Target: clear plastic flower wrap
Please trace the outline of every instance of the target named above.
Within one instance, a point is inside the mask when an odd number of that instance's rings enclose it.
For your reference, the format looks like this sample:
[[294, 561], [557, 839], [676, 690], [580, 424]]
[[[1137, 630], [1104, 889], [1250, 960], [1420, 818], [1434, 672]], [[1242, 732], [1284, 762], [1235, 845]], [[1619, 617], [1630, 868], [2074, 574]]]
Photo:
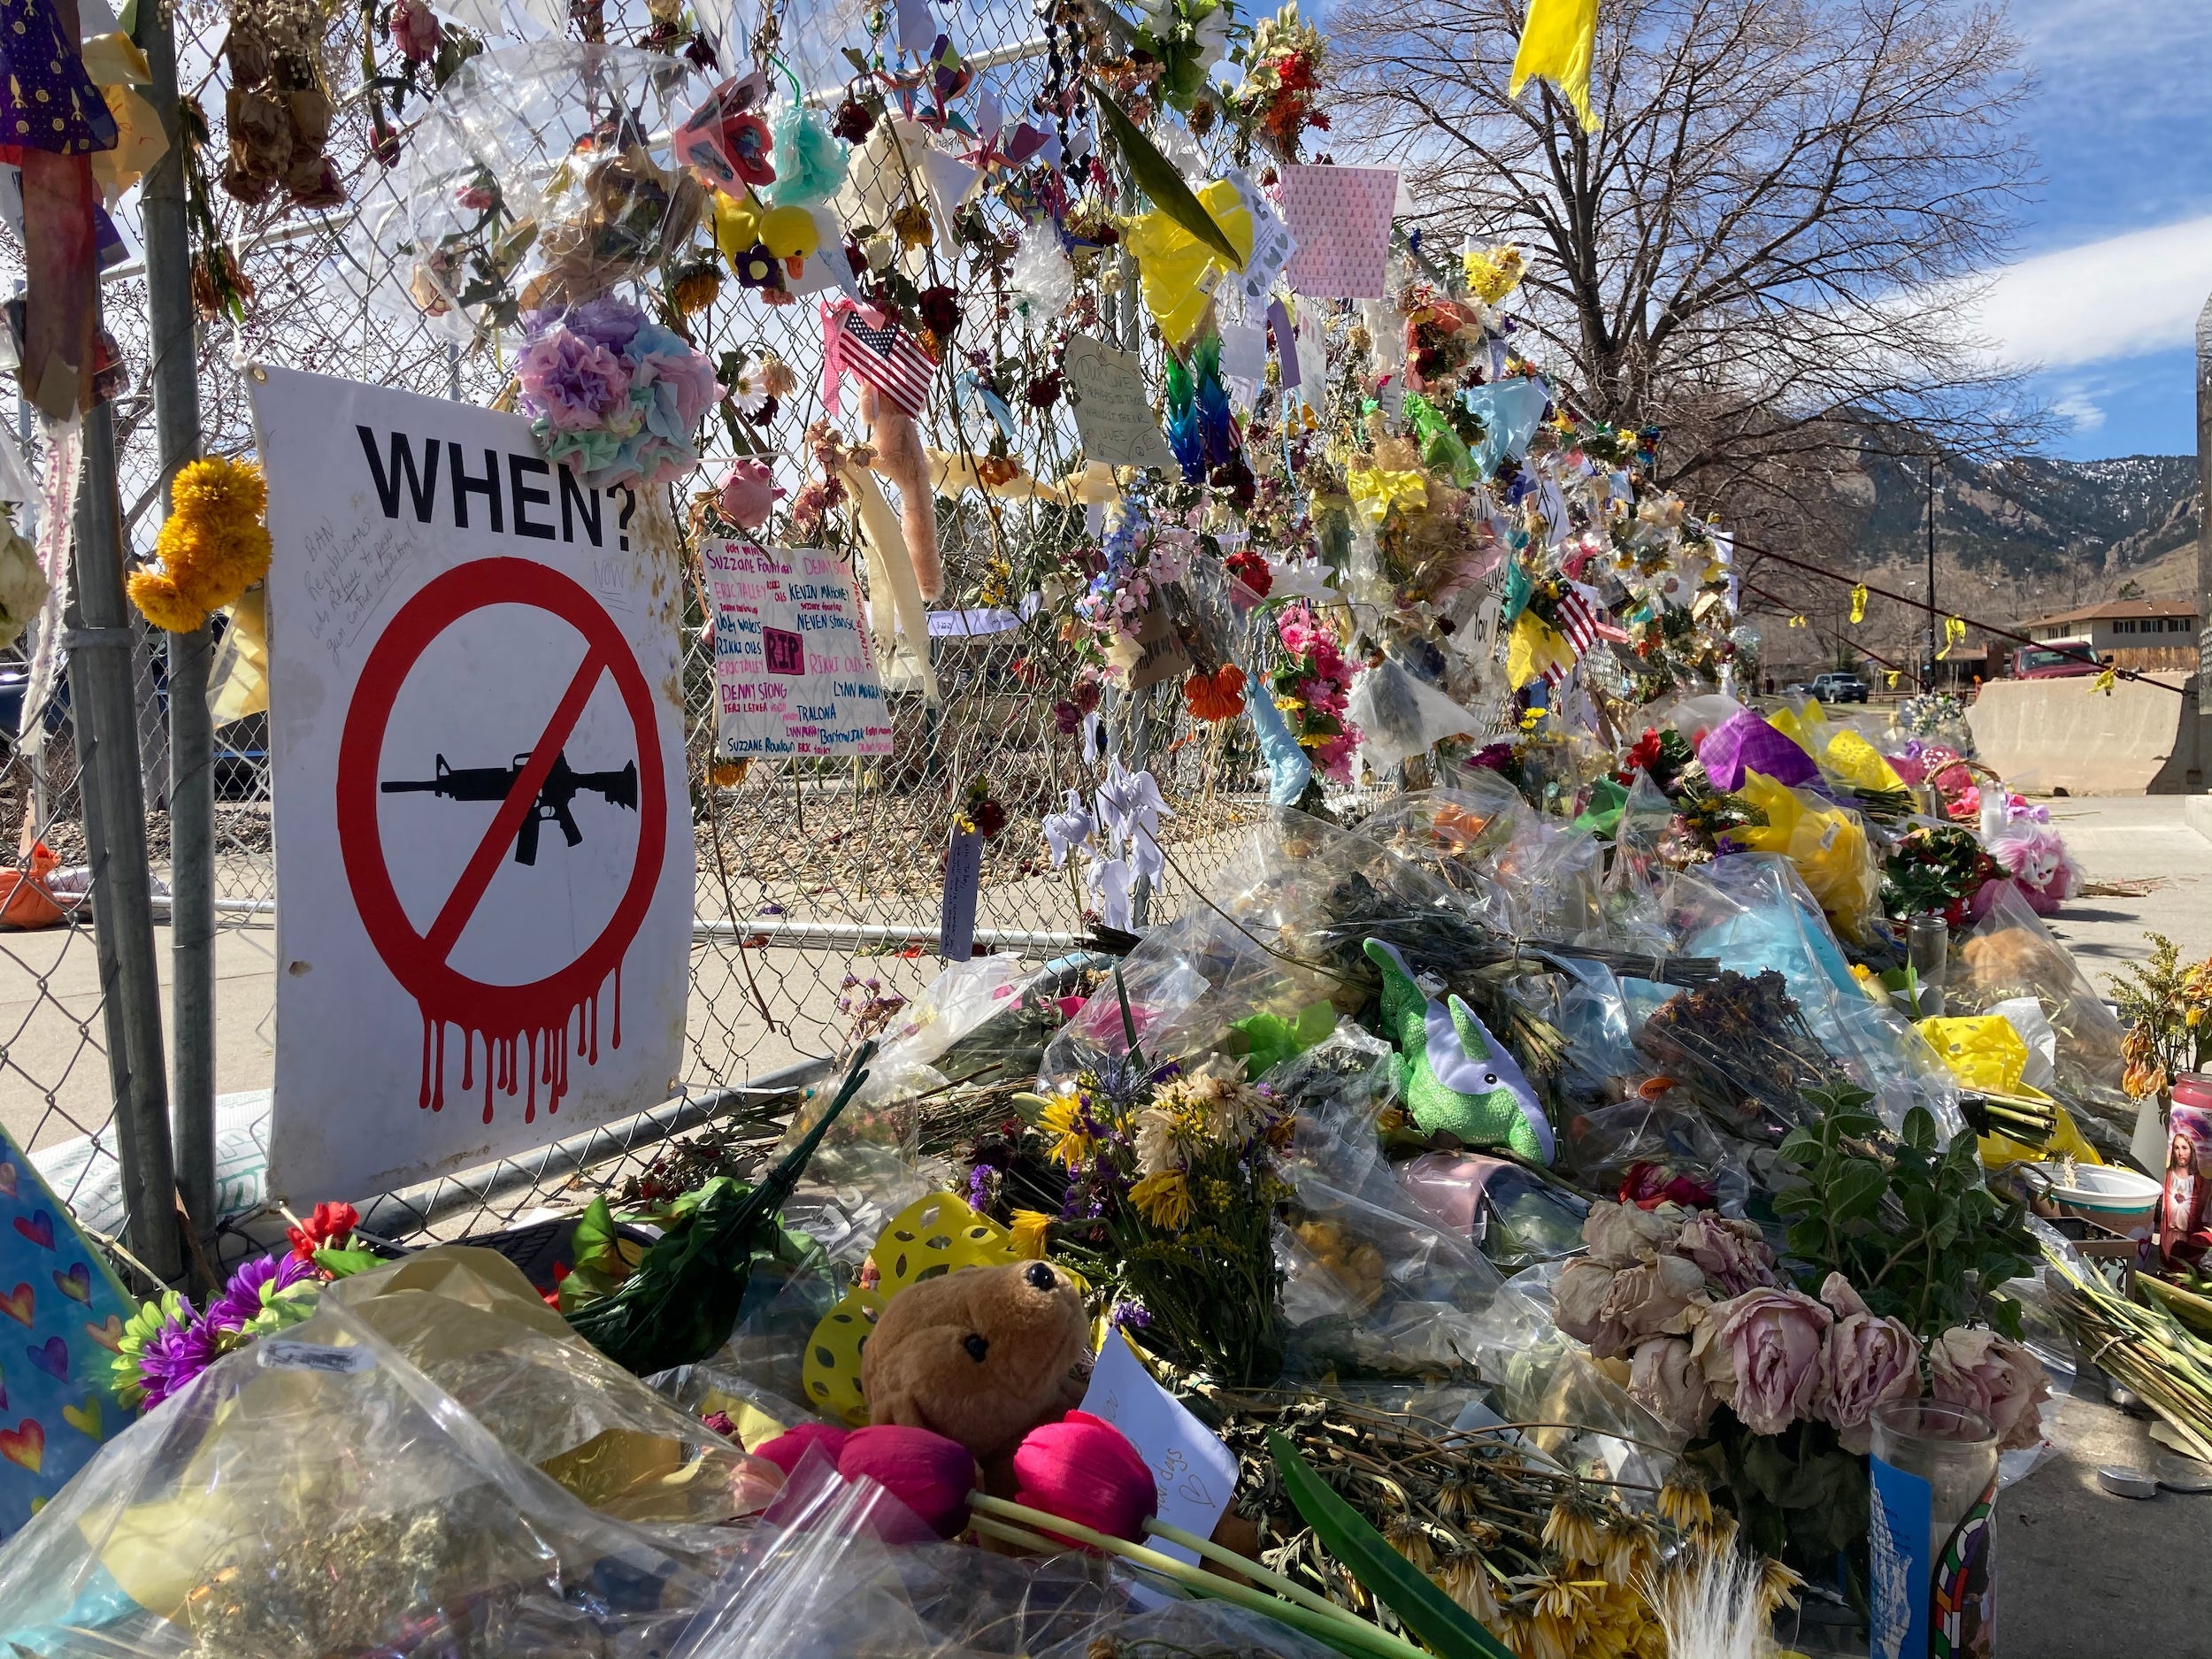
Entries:
[[2138, 1109], [2121, 1089], [2123, 1028], [2067, 950], [2056, 942], [2024, 900], [2008, 886], [1998, 893], [1987, 913], [1962, 941], [1955, 942], [1946, 982], [1947, 1010], [1954, 1016], [1986, 1012], [2011, 998], [2033, 997], [2055, 1036], [2052, 1091], [2078, 1110], [2077, 1124], [2102, 1150], [2127, 1151]]
[[0, 1639], [43, 1659], [321, 1659], [332, 1654], [379, 1654], [386, 1659], [441, 1659], [456, 1653], [645, 1659], [663, 1653], [705, 1598], [720, 1563], [671, 1546], [664, 1535], [594, 1510], [521, 1458], [356, 1313], [331, 1302], [307, 1323], [229, 1356], [119, 1437], [0, 1552]]
[[1425, 791], [1394, 798], [1362, 826], [1364, 833], [1434, 872], [1452, 888], [1472, 896], [1474, 913], [1486, 925], [1503, 934], [1563, 942], [1601, 941], [1607, 934], [1600, 895], [1605, 849], [1594, 834], [1531, 810], [1506, 780], [1489, 773], [1457, 789]]
[[493, 1251], [449, 1244], [339, 1282], [325, 1293], [470, 1412], [514, 1455], [545, 1473], [598, 1512], [642, 1525], [690, 1528], [713, 1527], [761, 1510], [782, 1485], [776, 1469], [747, 1455], [594, 1348], [543, 1302], [518, 1268]]
[[488, 331], [513, 327], [522, 312], [584, 302], [657, 264], [689, 240], [707, 204], [707, 192], [672, 159], [668, 134], [682, 123], [697, 87], [690, 65], [680, 57], [547, 39], [480, 54], [456, 71], [411, 132], [395, 207], [364, 217], [359, 233], [373, 244], [371, 270], [390, 262], [417, 309]]

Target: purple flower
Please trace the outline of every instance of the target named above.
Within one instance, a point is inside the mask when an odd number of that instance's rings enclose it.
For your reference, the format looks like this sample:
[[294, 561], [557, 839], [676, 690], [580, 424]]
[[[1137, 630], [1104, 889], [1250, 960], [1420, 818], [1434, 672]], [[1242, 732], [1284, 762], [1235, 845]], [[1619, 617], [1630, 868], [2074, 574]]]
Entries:
[[565, 326], [554, 328], [528, 343], [516, 364], [522, 410], [556, 431], [580, 431], [603, 426], [609, 414], [627, 399], [632, 373], [624, 359], [604, 346]]
[[1141, 1300], [1125, 1300], [1115, 1302], [1108, 1313], [1109, 1323], [1117, 1328], [1140, 1330], [1149, 1328], [1153, 1317]]
[[146, 1393], [143, 1409], [149, 1410], [189, 1385], [219, 1356], [218, 1335], [204, 1317], [196, 1313], [188, 1299], [180, 1299], [178, 1319], [164, 1325], [146, 1343], [140, 1355], [140, 1374]]
[[234, 1332], [241, 1330], [265, 1310], [265, 1299], [315, 1275], [314, 1263], [288, 1253], [281, 1257], [271, 1256], [242, 1264], [232, 1276], [222, 1294], [210, 1303], [204, 1317], [211, 1331]]
[[987, 1164], [979, 1164], [971, 1171], [967, 1185], [967, 1201], [971, 1207], [979, 1211], [987, 1210], [995, 1200], [999, 1172]]

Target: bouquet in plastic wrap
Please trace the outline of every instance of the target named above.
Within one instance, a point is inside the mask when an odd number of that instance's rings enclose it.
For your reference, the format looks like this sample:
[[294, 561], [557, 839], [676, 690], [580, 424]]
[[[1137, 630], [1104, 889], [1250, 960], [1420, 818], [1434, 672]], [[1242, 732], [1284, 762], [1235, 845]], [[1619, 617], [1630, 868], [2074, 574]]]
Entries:
[[118, 1440], [0, 1553], [0, 1640], [47, 1659], [188, 1655], [211, 1659], [320, 1659], [337, 1653], [436, 1659], [458, 1652], [647, 1658], [664, 1652], [705, 1596], [718, 1563], [652, 1531], [595, 1509], [518, 1454], [361, 1317], [331, 1303], [307, 1322], [227, 1357]]

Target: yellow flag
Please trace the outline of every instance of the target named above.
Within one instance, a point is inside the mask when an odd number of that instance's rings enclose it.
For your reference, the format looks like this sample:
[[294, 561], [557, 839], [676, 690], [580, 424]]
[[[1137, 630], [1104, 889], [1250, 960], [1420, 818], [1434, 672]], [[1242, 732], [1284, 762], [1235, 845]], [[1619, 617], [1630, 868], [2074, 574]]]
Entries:
[[1937, 654], [1939, 659], [1947, 658], [1954, 649], [1964, 641], [1967, 631], [1967, 626], [1962, 618], [1947, 615], [1944, 619], [1946, 641], [1943, 647]]
[[1572, 668], [1576, 660], [1573, 649], [1564, 637], [1532, 612], [1525, 611], [1516, 620], [1509, 641], [1507, 670], [1509, 685], [1517, 691], [1541, 674], [1548, 665], [1555, 665], [1563, 672]]
[[1576, 108], [1585, 131], [1596, 132], [1599, 124], [1590, 106], [1589, 88], [1599, 0], [1531, 0], [1512, 70], [1508, 96], [1517, 97], [1530, 77], [1550, 80]]
[[1901, 678], [1901, 671], [1891, 670], [1886, 672], [1886, 684], [1888, 687], [1894, 688]]
[[1803, 615], [1793, 615], [1788, 620], [1787, 626], [1793, 629], [1809, 627], [1809, 620]]
[[1870, 590], [1863, 582], [1855, 585], [1851, 594], [1850, 624], [1855, 625], [1862, 623], [1865, 616]]
[[2112, 694], [2116, 681], [2116, 669], [2108, 665], [2095, 677], [2090, 688], [2090, 695], [2101, 692], [2108, 696]]

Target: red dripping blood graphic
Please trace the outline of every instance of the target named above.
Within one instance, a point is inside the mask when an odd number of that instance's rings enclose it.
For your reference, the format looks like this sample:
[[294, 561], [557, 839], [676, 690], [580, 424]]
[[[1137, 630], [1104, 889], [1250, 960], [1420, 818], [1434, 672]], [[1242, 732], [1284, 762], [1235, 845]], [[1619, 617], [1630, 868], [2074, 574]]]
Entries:
[[[611, 1046], [621, 1046], [621, 962], [650, 906], [664, 855], [667, 819], [666, 786], [652, 693], [617, 624], [582, 586], [557, 572], [526, 559], [496, 558], [469, 562], [430, 581], [403, 607], [365, 661], [342, 736], [335, 790], [342, 856], [357, 912], [382, 961], [417, 1003], [423, 1019], [421, 1107], [435, 1111], [444, 1107], [447, 1027], [461, 1033], [463, 1091], [474, 1089], [478, 1042], [482, 1044], [484, 1122], [492, 1121], [495, 1094], [525, 1094], [525, 1122], [534, 1121], [541, 1084], [551, 1113], [568, 1091], [571, 1052], [591, 1066], [599, 1059], [599, 997], [612, 984]], [[376, 780], [387, 728], [399, 689], [426, 649], [461, 618], [487, 606], [519, 603], [543, 609], [573, 626], [586, 642], [584, 657], [429, 930], [418, 934], [399, 901], [381, 840]], [[636, 736], [640, 826], [636, 862], [620, 900], [600, 935], [567, 965], [526, 985], [485, 984], [451, 968], [447, 960], [511, 848], [522, 822], [601, 680], [611, 676]]]

